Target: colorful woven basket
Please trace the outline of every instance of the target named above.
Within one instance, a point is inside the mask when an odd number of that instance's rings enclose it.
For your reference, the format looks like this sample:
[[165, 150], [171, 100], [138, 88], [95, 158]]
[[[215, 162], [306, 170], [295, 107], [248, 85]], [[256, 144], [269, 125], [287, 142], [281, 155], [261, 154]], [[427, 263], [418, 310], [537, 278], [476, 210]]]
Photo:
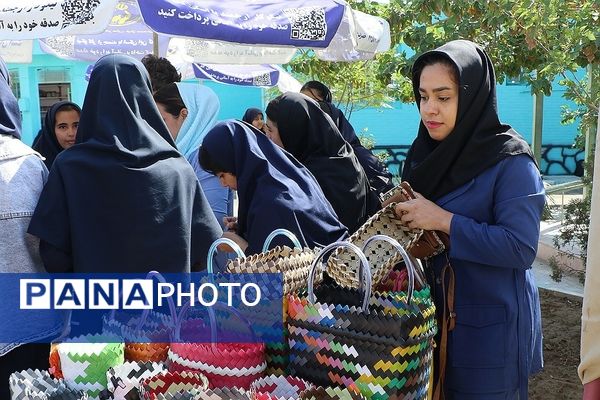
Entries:
[[[405, 248], [418, 239], [422, 231], [412, 230], [404, 226], [394, 213], [395, 202], [380, 210], [362, 225], [347, 241], [361, 248], [368, 239], [376, 235], [386, 235], [396, 240]], [[341, 246], [333, 252], [327, 263], [327, 272], [339, 285], [350, 288], [358, 288], [360, 284], [360, 262], [356, 254]], [[378, 241], [375, 245], [368, 248], [364, 253], [371, 267], [372, 281], [375, 287], [385, 279], [396, 263], [402, 260], [401, 256], [391, 243], [384, 241]]]
[[309, 278], [309, 293], [289, 296], [288, 308], [290, 337], [290, 373], [321, 386], [341, 386], [356, 394], [361, 394], [370, 399], [387, 399], [404, 398], [425, 399], [428, 388], [433, 348], [433, 337], [436, 332], [435, 310], [428, 287], [414, 292], [415, 267], [402, 247], [394, 239], [377, 237], [370, 240], [386, 240], [401, 252], [408, 267], [409, 287], [408, 292], [397, 292], [371, 293], [371, 283], [368, 260], [354, 244], [343, 242], [327, 246], [315, 261], [313, 268], [317, 266], [319, 259], [338, 246], [344, 246], [357, 254], [362, 266], [361, 289], [350, 289], [335, 285], [324, 285], [314, 288]]
[[[110, 315], [103, 318], [103, 333], [119, 337], [125, 344], [125, 360], [133, 362], [161, 362], [166, 361], [170, 342], [177, 317], [175, 306], [171, 297], [167, 297], [171, 316], [162, 313], [146, 310], [140, 315], [135, 315], [123, 313], [117, 315], [114, 310]], [[146, 279], [156, 278], [163, 283], [167, 282], [158, 271], [152, 271], [147, 274]]]
[[168, 398], [169, 395], [173, 396], [182, 391], [193, 391], [191, 390], [203, 391], [208, 388], [208, 378], [202, 374], [190, 372], [169, 372], [167, 373], [155, 375], [142, 381], [140, 388], [140, 397], [145, 400], [155, 400], [159, 398]]
[[109, 368], [106, 373], [107, 377], [107, 388], [111, 399], [129, 399], [138, 398], [138, 391], [143, 381], [153, 376], [166, 373], [167, 370], [163, 363], [141, 362], [125, 362], [124, 364]]
[[[302, 248], [298, 240], [294, 234], [284, 229], [279, 229], [272, 232], [266, 240], [261, 253], [246, 257], [233, 259], [227, 265], [227, 269], [229, 273], [241, 274], [248, 273], [281, 273], [283, 276], [283, 293], [288, 294], [306, 287], [306, 284], [311, 265], [315, 257], [314, 251], [308, 248]], [[287, 246], [278, 246], [269, 250], [270, 243], [277, 235], [283, 235], [288, 237], [295, 245], [294, 249]], [[321, 281], [318, 277], [316, 281]]]
[[49, 358], [49, 371], [52, 376], [58, 379], [62, 379], [63, 376], [60, 364], [60, 357], [58, 353], [58, 344], [53, 343], [51, 346]]
[[271, 375], [259, 379], [252, 383], [250, 390], [250, 398], [253, 400], [293, 400], [298, 399], [301, 392], [313, 387], [310, 383], [300, 378]]
[[68, 387], [64, 381], [65, 380], [52, 378], [47, 371], [33, 370], [29, 369], [24, 371], [14, 373], [9, 376], [9, 387], [11, 394], [11, 400], [45, 400], [49, 399], [58, 400], [88, 400], [88, 395], [80, 391]]
[[123, 343], [114, 343], [117, 339], [113, 337], [94, 335], [75, 338], [68, 342], [63, 342], [58, 345], [58, 353], [60, 357], [60, 363], [66, 384], [71, 388], [83, 391], [87, 393], [91, 399], [97, 399], [101, 391], [107, 388], [107, 380], [106, 371], [110, 368], [124, 363], [124, 347]]
[[302, 400], [367, 400], [362, 394], [358, 394], [349, 390], [345, 388], [335, 387], [318, 387], [314, 388], [308, 389], [301, 393], [299, 399]]

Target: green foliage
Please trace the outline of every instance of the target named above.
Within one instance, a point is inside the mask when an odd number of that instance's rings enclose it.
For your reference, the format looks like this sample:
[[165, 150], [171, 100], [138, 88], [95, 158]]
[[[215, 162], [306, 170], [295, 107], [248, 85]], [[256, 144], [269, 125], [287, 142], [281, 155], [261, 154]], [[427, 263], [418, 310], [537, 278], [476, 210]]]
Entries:
[[589, 72], [583, 80], [578, 80], [574, 75], [572, 79], [566, 79], [561, 81], [561, 85], [565, 86], [566, 90], [563, 97], [575, 103], [575, 109], [568, 106], [562, 106], [561, 119], [561, 124], [569, 124], [579, 122], [578, 129], [578, 134], [576, 138], [575, 145], [577, 148], [584, 149], [585, 145], [585, 136], [588, 131], [595, 132], [598, 118], [598, 106], [600, 103], [600, 69], [596, 64], [592, 70], [592, 86], [589, 85]]
[[[530, 86], [532, 92], [551, 93], [553, 80], [558, 77], [563, 79], [567, 89], [582, 106], [594, 110], [581, 87], [571, 89], [574, 81], [567, 74], [587, 65], [600, 63], [600, 2], [593, 0], [394, 0], [387, 5], [361, 0], [349, 0], [354, 9], [380, 16], [390, 23], [392, 43], [391, 51], [376, 55], [372, 60], [351, 63], [319, 61], [312, 51], [306, 51], [289, 63], [289, 69], [302, 81], [313, 79], [322, 81], [331, 88], [335, 101], [348, 116], [354, 111], [366, 107], [386, 107], [394, 100], [409, 102], [413, 100], [410, 72], [415, 56], [453, 39], [470, 39], [482, 45], [489, 52], [494, 64], [498, 81], [502, 83], [506, 76], [521, 76]], [[565, 122], [577, 120], [582, 111], [578, 109], [565, 113]]]
[[[345, 114], [349, 119], [353, 111], [369, 107], [377, 108], [388, 107], [390, 102], [394, 100], [393, 93], [386, 80], [381, 79], [379, 68], [383, 65], [375, 60], [369, 60], [350, 63], [338, 62], [326, 62], [317, 60], [311, 51], [301, 51], [299, 55], [292, 60], [288, 66], [302, 83], [311, 80], [318, 80], [329, 86], [334, 98], [334, 102]], [[385, 58], [386, 54], [381, 56]]]
[[[361, 133], [357, 135], [363, 147], [370, 150], [375, 146], [375, 139], [373, 135], [368, 133], [368, 128], [365, 127]], [[389, 157], [389, 153], [386, 151], [378, 151], [373, 154], [383, 163], [385, 163]]]
[[[564, 209], [564, 217], [559, 235], [554, 237], [554, 247], [563, 251], [574, 247], [575, 246], [580, 249], [580, 254], [573, 254], [573, 252], [566, 251], [567, 258], [572, 258], [576, 256], [580, 257], [583, 261], [583, 265], [587, 265], [587, 254], [589, 231], [593, 174], [593, 162], [591, 161], [584, 165], [587, 174], [582, 178], [584, 185], [587, 189], [587, 195], [580, 199], [576, 199], [569, 202]], [[557, 258], [553, 257], [550, 261], [550, 265], [553, 271], [552, 278], [558, 281], [562, 280], [563, 272], [569, 268]], [[585, 273], [578, 273], [582, 284], [585, 277]], [[576, 271], [569, 271], [573, 273]]]

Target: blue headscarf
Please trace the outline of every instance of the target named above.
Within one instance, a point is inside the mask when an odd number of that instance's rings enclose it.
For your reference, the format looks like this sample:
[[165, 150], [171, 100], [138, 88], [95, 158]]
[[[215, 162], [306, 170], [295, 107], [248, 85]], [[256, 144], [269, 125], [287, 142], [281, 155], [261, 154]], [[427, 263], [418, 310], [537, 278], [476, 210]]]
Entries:
[[18, 105], [18, 102], [13, 93], [10, 86], [10, 75], [4, 60], [0, 57], [0, 104], [0, 134], [10, 135], [18, 139], [21, 139], [21, 117]]
[[191, 265], [197, 262], [204, 263], [210, 243], [222, 235], [222, 231], [200, 188], [192, 168], [177, 150], [153, 100], [148, 74], [140, 62], [124, 55], [109, 55], [98, 60], [91, 75], [80, 120], [76, 144], [57, 156], [37, 206], [28, 231], [71, 257], [75, 272], [146, 272], [154, 269], [163, 272], [190, 272]]
[[188, 159], [191, 154], [198, 150], [204, 138], [210, 129], [215, 125], [220, 108], [220, 103], [218, 98], [214, 91], [207, 87], [196, 84], [184, 83], [176, 83], [178, 89], [181, 97], [188, 111], [188, 115], [182, 125], [175, 141], [177, 147], [182, 154]]
[[[260, 252], [266, 237], [275, 229], [284, 228], [294, 233], [303, 245], [310, 247], [322, 246], [344, 238], [347, 234], [347, 230], [338, 220], [334, 211], [314, 177], [305, 167], [253, 127], [237, 120], [230, 120], [218, 123], [206, 136], [202, 148], [227, 171], [214, 172], [230, 172], [236, 176], [239, 201], [238, 212], [238, 233], [248, 241], [247, 255]], [[272, 245], [289, 244], [289, 240], [282, 238], [276, 238]]]

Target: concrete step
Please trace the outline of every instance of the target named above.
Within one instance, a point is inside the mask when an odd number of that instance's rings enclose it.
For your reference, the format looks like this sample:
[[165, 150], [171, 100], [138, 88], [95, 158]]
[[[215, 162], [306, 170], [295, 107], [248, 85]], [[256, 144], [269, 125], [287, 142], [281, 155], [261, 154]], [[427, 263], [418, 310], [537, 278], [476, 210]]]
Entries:
[[581, 256], [582, 250], [578, 245], [569, 245], [556, 248], [554, 244], [554, 240], [560, 233], [562, 226], [562, 220], [554, 220], [552, 221], [542, 221], [540, 227], [540, 238], [538, 244], [538, 249], [537, 258], [546, 263], [550, 263], [554, 260], [558, 261], [559, 265], [564, 266], [565, 273], [584, 271], [584, 267], [583, 260]]
[[584, 286], [576, 276], [565, 274], [560, 281], [557, 281], [552, 278], [553, 271], [550, 265], [537, 257], [532, 266], [537, 286], [546, 289], [568, 294], [576, 296], [583, 297]]

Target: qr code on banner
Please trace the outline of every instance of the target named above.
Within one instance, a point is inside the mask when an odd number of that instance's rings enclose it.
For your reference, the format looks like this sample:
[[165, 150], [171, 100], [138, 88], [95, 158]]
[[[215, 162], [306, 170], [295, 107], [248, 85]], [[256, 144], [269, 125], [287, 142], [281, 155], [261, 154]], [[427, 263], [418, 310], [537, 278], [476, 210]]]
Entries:
[[68, 0], [61, 3], [62, 9], [63, 21], [62, 28], [73, 25], [79, 25], [91, 21], [93, 18], [94, 12], [100, 3], [100, 0]]
[[266, 73], [261, 75], [253, 77], [253, 86], [271, 86], [272, 82], [271, 81], [271, 77], [269, 73]]
[[299, 8], [292, 8], [284, 9], [283, 12], [290, 21], [291, 27], [291, 39], [300, 40], [322, 41], [325, 40], [327, 29], [325, 14], [325, 9], [320, 7], [303, 7]]

